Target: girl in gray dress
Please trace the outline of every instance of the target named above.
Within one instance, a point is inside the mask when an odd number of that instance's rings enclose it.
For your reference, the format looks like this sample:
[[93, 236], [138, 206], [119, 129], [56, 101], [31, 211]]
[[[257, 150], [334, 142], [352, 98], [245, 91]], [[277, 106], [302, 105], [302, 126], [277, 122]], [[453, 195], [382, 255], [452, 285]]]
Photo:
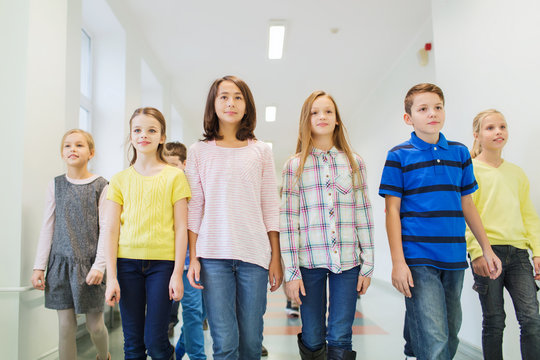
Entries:
[[103, 205], [106, 194], [107, 181], [102, 177], [89, 173], [87, 166], [88, 162], [94, 155], [94, 142], [92, 136], [83, 130], [75, 129], [69, 131], [62, 137], [61, 148], [61, 155], [67, 166], [67, 173], [57, 177], [49, 183], [44, 221], [42, 226], [32, 278], [32, 284], [37, 289], [45, 291], [45, 307], [57, 310], [59, 321], [59, 352], [60, 360], [77, 358], [76, 339], [77, 325], [76, 314], [86, 314], [86, 325], [98, 352], [97, 359], [110, 359], [108, 348], [108, 333], [103, 320], [104, 296], [105, 286], [103, 282], [103, 275], [105, 268], [104, 252], [99, 230], [103, 222], [99, 215], [103, 210]]

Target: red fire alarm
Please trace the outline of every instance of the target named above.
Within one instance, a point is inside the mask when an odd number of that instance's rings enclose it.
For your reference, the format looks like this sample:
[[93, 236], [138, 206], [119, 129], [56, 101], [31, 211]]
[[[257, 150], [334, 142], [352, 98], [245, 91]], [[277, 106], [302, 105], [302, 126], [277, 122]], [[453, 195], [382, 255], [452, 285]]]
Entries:
[[432, 47], [432, 44], [430, 43], [425, 43], [424, 49], [427, 51], [430, 51]]

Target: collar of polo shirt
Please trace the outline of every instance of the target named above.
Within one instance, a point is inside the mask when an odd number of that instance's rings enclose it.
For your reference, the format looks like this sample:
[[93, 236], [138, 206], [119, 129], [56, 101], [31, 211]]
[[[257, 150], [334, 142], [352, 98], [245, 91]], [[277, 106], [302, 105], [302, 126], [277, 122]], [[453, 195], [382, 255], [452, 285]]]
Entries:
[[416, 148], [420, 150], [427, 150], [435, 146], [436, 146], [440, 147], [444, 149], [448, 149], [448, 143], [445, 137], [442, 133], [439, 133], [439, 141], [435, 144], [431, 144], [424, 141], [417, 136], [415, 132], [412, 132], [411, 135], [410, 143]]

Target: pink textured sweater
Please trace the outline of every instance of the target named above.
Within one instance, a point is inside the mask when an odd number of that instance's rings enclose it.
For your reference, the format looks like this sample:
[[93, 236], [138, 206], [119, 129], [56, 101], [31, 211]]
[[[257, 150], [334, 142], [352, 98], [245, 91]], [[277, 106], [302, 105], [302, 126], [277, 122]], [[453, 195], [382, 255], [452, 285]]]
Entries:
[[196, 250], [197, 257], [219, 259], [233, 259], [251, 263], [268, 269], [271, 256], [271, 250], [267, 232], [272, 231], [279, 231], [279, 203], [272, 152], [268, 145], [259, 141], [249, 141], [247, 146], [239, 148], [218, 147], [214, 141], [195, 143], [188, 152], [186, 173], [192, 192], [188, 215], [188, 229], [198, 234]]

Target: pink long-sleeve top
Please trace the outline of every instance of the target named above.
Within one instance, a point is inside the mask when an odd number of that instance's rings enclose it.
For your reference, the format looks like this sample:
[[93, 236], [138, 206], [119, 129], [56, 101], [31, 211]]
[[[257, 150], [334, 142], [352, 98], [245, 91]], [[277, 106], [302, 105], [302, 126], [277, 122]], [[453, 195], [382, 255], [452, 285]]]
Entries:
[[[52, 244], [55, 220], [55, 210], [56, 206], [55, 199], [55, 185], [53, 179], [48, 185], [46, 195], [44, 217], [40, 233], [35, 261], [33, 270], [45, 270], [47, 266]], [[105, 273], [106, 263], [104, 251], [104, 242], [102, 236], [102, 232], [99, 233], [98, 244], [95, 261], [91, 268]], [[108, 184], [103, 190], [100, 197], [98, 206], [99, 210], [99, 225], [100, 229], [104, 229], [104, 202], [106, 199]], [[70, 183], [81, 185], [90, 183], [100, 176], [94, 175], [86, 179], [75, 179], [69, 178], [66, 174], [66, 178]]]
[[239, 148], [229, 148], [217, 146], [215, 141], [201, 142], [192, 145], [188, 153], [186, 173], [192, 192], [192, 197], [189, 203], [188, 220], [188, 229], [198, 235], [196, 250], [197, 257], [219, 259], [233, 259], [251, 263], [268, 269], [271, 257], [271, 248], [267, 232], [279, 230], [279, 203], [272, 152], [269, 146], [263, 142], [250, 140], [247, 146]]

